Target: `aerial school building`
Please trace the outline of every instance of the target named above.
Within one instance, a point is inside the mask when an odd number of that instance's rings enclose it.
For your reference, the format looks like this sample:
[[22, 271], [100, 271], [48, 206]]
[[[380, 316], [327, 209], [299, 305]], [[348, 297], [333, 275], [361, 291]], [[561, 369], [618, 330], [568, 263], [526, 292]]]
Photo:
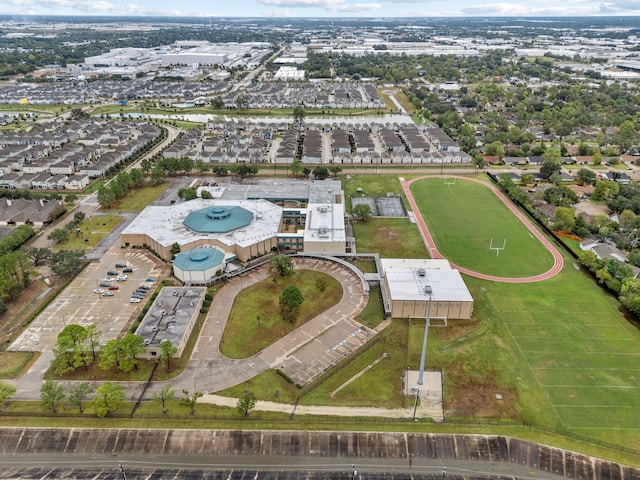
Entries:
[[[345, 253], [347, 249], [345, 221], [344, 197], [339, 180], [307, 181], [279, 179], [269, 183], [261, 182], [254, 184], [232, 184], [210, 190], [214, 199], [197, 199], [168, 206], [148, 206], [121, 232], [121, 242], [125, 248], [149, 248], [165, 260], [173, 262], [174, 275], [187, 284], [205, 284], [225, 270], [228, 262], [236, 259], [243, 262], [265, 255], [277, 249], [293, 252], [336, 254]], [[175, 254], [176, 244], [180, 252]]]

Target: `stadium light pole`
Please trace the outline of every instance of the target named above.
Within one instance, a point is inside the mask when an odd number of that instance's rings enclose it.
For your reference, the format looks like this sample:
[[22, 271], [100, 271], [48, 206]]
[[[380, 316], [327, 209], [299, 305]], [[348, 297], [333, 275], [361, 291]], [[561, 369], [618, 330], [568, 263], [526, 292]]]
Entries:
[[427, 308], [427, 314], [425, 326], [425, 330], [423, 340], [421, 358], [419, 372], [417, 384], [422, 386], [423, 382], [424, 368], [426, 356], [426, 352], [428, 336], [428, 331], [430, 324], [430, 311], [432, 299], [432, 287], [428, 285], [423, 288], [425, 292], [429, 297]]

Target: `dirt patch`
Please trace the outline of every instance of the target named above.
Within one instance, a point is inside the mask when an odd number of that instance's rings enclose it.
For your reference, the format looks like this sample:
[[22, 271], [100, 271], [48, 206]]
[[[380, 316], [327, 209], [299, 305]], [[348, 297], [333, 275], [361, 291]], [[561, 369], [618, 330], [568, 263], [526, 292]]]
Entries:
[[448, 386], [445, 399], [445, 416], [480, 418], [493, 418], [500, 419], [517, 418], [517, 410], [515, 406], [517, 399], [517, 393], [515, 389], [502, 386], [497, 383], [497, 372], [492, 371], [485, 374], [474, 373], [465, 375], [460, 371], [447, 371], [447, 380]]
[[573, 206], [577, 214], [584, 213], [592, 216], [602, 214], [607, 215], [609, 212], [608, 206], [604, 205], [593, 203], [587, 200], [583, 200]]

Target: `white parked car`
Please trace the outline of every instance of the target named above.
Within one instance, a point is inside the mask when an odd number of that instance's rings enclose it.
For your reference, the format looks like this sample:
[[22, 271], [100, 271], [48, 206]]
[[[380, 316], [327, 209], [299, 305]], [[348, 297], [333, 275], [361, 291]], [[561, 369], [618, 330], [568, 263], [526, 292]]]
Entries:
[[97, 288], [93, 290], [95, 292], [93, 293], [97, 293], [101, 294], [105, 292], [105, 290], [101, 288]]
[[130, 300], [130, 303], [140, 303], [141, 301], [141, 299], [132, 297]]
[[103, 291], [101, 295], [104, 296], [114, 296], [114, 293], [111, 291]]
[[117, 281], [126, 281], [128, 278], [128, 276], [126, 275], [120, 275], [117, 277]]

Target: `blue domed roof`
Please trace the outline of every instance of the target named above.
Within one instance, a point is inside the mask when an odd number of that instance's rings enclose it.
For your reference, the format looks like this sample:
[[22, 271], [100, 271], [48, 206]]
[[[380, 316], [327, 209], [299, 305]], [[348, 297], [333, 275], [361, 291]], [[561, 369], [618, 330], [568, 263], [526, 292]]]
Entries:
[[184, 271], [203, 271], [217, 266], [222, 264], [225, 256], [224, 252], [214, 247], [199, 247], [194, 249], [178, 253], [173, 260], [173, 264], [180, 269]]
[[253, 213], [239, 206], [226, 206], [217, 205], [190, 212], [182, 223], [192, 230], [201, 233], [224, 233], [232, 231], [250, 224], [253, 218]]

